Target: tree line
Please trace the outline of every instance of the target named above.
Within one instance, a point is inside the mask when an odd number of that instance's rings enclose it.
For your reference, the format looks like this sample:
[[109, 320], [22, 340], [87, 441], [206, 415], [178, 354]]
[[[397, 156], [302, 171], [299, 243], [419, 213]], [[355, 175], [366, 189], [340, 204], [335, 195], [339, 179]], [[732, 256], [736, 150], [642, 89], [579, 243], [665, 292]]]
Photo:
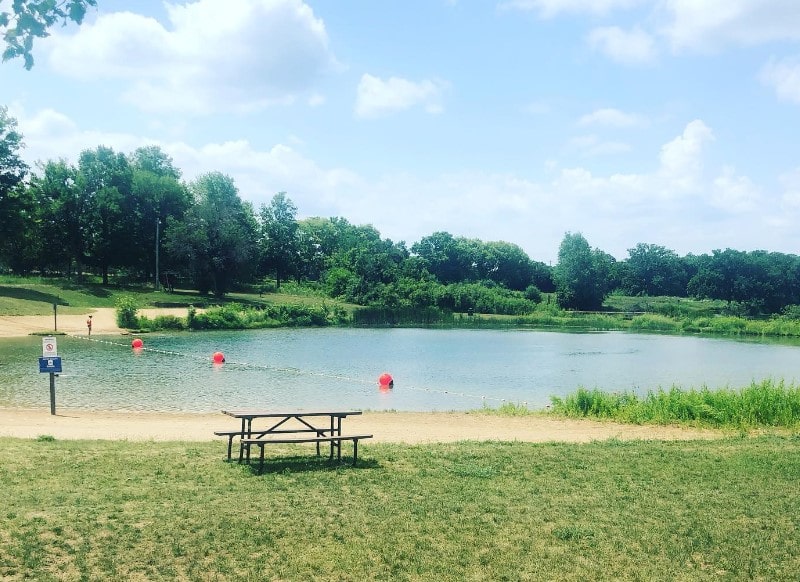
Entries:
[[340, 217], [297, 219], [297, 208], [284, 191], [257, 208], [242, 199], [232, 177], [213, 171], [186, 182], [170, 157], [157, 146], [141, 147], [126, 155], [104, 146], [82, 151], [75, 165], [63, 159], [45, 161], [32, 171], [19, 156], [24, 143], [14, 118], [0, 106], [0, 268], [20, 275], [34, 272], [80, 278], [85, 272], [98, 275], [104, 284], [156, 282], [156, 270], [179, 278], [186, 286], [219, 296], [239, 288], [279, 288], [289, 280], [350, 303], [390, 309], [435, 308], [448, 311], [511, 314], [527, 314], [545, 297], [554, 298], [560, 308], [599, 311], [609, 293], [722, 299], [746, 314], [778, 313], [800, 303], [800, 258], [795, 255], [761, 251], [714, 250], [711, 254], [681, 256], [660, 245], [638, 243], [621, 261], [589, 244], [581, 233], [565, 233], [555, 267], [530, 258], [518, 245], [505, 241], [486, 242], [436, 231], [409, 246], [383, 237], [372, 225], [355, 225]]

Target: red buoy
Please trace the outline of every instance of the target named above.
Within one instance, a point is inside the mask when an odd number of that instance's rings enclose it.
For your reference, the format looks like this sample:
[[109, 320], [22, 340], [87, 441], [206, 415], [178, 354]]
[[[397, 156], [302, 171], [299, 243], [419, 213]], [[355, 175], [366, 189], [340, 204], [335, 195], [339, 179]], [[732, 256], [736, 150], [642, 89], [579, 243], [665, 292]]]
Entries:
[[379, 386], [384, 387], [393, 387], [394, 381], [392, 376], [388, 373], [384, 373], [379, 376], [378, 380]]
[[212, 361], [216, 364], [221, 364], [225, 362], [225, 358], [223, 353], [218, 351], [214, 353], [212, 357]]
[[139, 338], [135, 338], [131, 343], [132, 348], [137, 349], [139, 349], [143, 347], [143, 340]]

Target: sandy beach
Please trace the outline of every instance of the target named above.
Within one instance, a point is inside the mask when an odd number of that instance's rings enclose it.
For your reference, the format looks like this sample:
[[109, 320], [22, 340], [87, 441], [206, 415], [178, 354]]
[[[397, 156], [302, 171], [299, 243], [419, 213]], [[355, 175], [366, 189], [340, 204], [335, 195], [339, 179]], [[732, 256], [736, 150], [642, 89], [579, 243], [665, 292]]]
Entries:
[[[125, 332], [116, 325], [116, 310], [112, 308], [96, 308], [87, 310], [85, 314], [57, 314], [57, 320], [58, 332], [73, 335], [86, 335], [88, 331], [86, 323], [88, 316], [92, 315], [92, 335], [113, 334], [119, 334]], [[53, 332], [55, 320], [51, 314], [47, 316], [0, 316], [0, 337], [19, 337], [34, 334], [44, 334]], [[187, 313], [187, 308], [176, 308], [160, 309], [140, 309], [138, 314], [152, 318], [158, 315], [175, 315], [181, 317], [185, 317]]]
[[[542, 416], [508, 417], [479, 413], [451, 412], [365, 412], [360, 416], [349, 417], [345, 422], [347, 432], [372, 433], [376, 442], [420, 443], [429, 442], [449, 442], [463, 440], [487, 440], [537, 442], [586, 442], [611, 439], [670, 440], [719, 438], [722, 433], [716, 431], [666, 427], [639, 426], [584, 420], [555, 419]], [[0, 436], [31, 438], [47, 435], [60, 439], [115, 439], [136, 441], [163, 440], [203, 441], [214, 440], [213, 431], [236, 429], [238, 421], [221, 413], [203, 414], [186, 414], [63, 410], [52, 416], [48, 409], [37, 410], [29, 409], [0, 408]]]

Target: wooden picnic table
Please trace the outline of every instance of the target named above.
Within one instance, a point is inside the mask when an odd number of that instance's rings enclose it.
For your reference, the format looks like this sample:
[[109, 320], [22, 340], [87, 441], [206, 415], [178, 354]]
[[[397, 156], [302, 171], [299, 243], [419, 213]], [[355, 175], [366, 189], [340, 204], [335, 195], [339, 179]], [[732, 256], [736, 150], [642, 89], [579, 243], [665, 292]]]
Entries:
[[[259, 472], [263, 467], [265, 444], [280, 443], [293, 443], [312, 442], [316, 444], [317, 454], [320, 455], [320, 443], [327, 441], [330, 445], [330, 458], [333, 459], [334, 449], [341, 460], [341, 440], [352, 440], [354, 444], [353, 465], [357, 458], [357, 444], [360, 439], [371, 438], [373, 435], [342, 435], [342, 420], [349, 416], [361, 415], [361, 411], [347, 410], [343, 411], [331, 410], [305, 410], [285, 411], [255, 409], [238, 409], [234, 410], [222, 410], [223, 414], [239, 419], [241, 423], [239, 430], [214, 431], [217, 436], [228, 436], [228, 460], [232, 459], [232, 440], [238, 436], [240, 442], [239, 459], [240, 464], [244, 460], [250, 463], [250, 451], [252, 444], [260, 448], [260, 461]], [[265, 426], [253, 428], [253, 421], [259, 419], [267, 420]]]

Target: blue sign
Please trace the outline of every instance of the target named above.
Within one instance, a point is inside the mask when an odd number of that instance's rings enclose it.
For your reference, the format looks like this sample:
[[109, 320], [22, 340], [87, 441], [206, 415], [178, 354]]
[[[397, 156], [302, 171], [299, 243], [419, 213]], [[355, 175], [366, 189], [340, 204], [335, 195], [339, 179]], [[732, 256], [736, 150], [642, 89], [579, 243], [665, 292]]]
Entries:
[[62, 373], [62, 366], [61, 357], [55, 356], [53, 357], [39, 357], [39, 369], [41, 373]]

